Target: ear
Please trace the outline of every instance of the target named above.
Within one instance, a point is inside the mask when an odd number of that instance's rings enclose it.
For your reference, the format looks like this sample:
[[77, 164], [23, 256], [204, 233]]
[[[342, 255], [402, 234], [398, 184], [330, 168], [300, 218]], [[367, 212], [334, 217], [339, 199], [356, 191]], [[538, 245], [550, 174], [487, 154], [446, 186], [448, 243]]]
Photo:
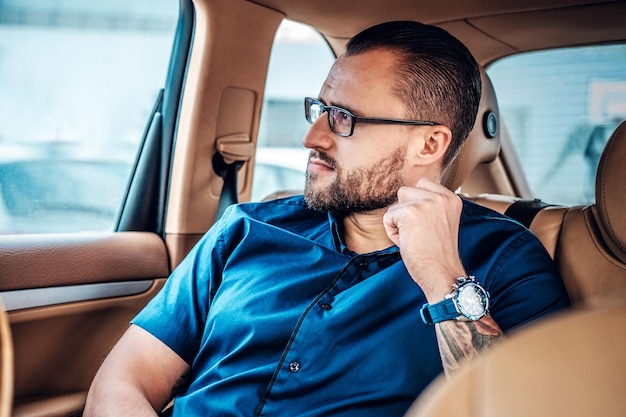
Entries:
[[452, 134], [448, 127], [441, 125], [427, 126], [418, 130], [419, 134], [409, 140], [409, 143], [407, 156], [412, 164], [418, 166], [426, 166], [436, 164], [442, 165], [443, 157], [451, 142]]

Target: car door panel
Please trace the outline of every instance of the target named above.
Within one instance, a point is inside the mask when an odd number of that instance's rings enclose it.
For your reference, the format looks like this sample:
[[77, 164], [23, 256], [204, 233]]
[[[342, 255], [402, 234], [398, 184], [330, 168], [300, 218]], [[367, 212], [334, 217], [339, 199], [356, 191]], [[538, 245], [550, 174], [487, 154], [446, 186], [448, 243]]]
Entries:
[[124, 232], [120, 233], [93, 234], [10, 236], [0, 238], [0, 294], [8, 311], [14, 347], [14, 402], [13, 415], [30, 416], [56, 415], [65, 416], [80, 414], [89, 385], [102, 360], [128, 326], [129, 321], [162, 287], [169, 272], [168, 256], [163, 240], [154, 233]]

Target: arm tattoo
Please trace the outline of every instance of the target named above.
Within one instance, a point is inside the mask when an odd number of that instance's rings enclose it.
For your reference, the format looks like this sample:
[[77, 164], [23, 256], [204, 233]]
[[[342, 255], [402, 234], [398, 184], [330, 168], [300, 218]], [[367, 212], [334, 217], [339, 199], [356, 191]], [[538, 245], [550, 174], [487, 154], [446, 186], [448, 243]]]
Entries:
[[500, 328], [490, 316], [487, 316], [478, 321], [462, 321], [450, 320], [436, 324], [436, 333], [443, 365], [446, 375], [450, 375], [461, 367], [463, 363], [470, 361], [483, 351], [487, 350], [496, 342], [504, 337]]

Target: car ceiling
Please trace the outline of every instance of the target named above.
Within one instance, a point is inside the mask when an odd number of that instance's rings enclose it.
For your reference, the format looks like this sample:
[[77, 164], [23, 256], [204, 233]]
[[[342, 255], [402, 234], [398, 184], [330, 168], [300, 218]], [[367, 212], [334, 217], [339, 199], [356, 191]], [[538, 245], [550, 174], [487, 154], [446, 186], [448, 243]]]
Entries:
[[626, 16], [626, 1], [540, 0], [474, 0], [470, 1], [448, 0], [344, 0], [340, 1], [332, 0], [253, 0], [252, 2], [281, 12], [289, 19], [308, 24], [318, 29], [325, 37], [336, 52], [340, 52], [349, 38], [359, 31], [378, 22], [394, 20], [415, 20], [425, 23], [441, 26], [465, 42], [480, 63], [485, 65], [498, 58], [513, 53], [554, 47], [616, 42], [626, 39], [626, 26], [623, 21]]

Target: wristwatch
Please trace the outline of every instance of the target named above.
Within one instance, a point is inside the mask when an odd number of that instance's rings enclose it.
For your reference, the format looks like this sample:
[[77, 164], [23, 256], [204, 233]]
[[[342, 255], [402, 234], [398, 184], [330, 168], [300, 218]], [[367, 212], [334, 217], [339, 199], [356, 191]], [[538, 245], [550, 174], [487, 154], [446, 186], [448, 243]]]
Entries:
[[456, 283], [452, 285], [453, 291], [447, 295], [443, 301], [431, 305], [426, 303], [421, 309], [420, 313], [423, 321], [427, 324], [433, 324], [449, 320], [463, 320], [476, 321], [488, 314], [489, 302], [489, 293], [480, 285], [476, 281], [475, 276], [459, 277]]

